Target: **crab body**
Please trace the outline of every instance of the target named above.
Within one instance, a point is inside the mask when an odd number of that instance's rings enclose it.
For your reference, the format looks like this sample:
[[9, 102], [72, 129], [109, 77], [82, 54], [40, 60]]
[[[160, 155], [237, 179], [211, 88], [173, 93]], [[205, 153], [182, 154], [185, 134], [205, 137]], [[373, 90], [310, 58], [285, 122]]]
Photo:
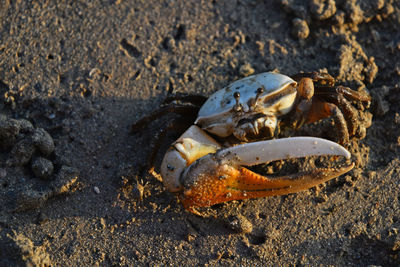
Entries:
[[278, 134], [281, 124], [291, 128], [297, 129], [305, 123], [310, 123], [328, 117], [333, 117], [339, 132], [341, 143], [346, 143], [351, 135], [355, 135], [358, 125], [356, 111], [350, 101], [357, 101], [369, 104], [369, 97], [342, 86], [334, 87], [334, 78], [326, 73], [304, 73], [296, 75], [294, 79], [279, 73], [266, 72], [241, 79], [214, 93], [200, 108], [195, 124], [210, 133], [220, 137], [234, 136], [241, 141], [270, 139]]
[[297, 95], [297, 82], [287, 76], [276, 73], [267, 72], [245, 78], [235, 82], [211, 95], [200, 109], [195, 124], [201, 126], [201, 128], [211, 133], [221, 137], [226, 137], [233, 134], [242, 141], [250, 128], [253, 134], [258, 135], [261, 129], [265, 129], [264, 138], [269, 138], [273, 136], [277, 123], [277, 116], [285, 115], [292, 109]]

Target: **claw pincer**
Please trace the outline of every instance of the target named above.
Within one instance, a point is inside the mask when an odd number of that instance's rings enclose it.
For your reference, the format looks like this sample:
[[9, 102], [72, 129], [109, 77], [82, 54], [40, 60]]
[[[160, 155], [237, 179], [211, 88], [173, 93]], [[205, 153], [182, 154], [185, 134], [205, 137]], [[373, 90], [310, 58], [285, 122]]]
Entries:
[[297, 137], [263, 141], [241, 144], [233, 147], [223, 148], [213, 139], [197, 126], [191, 126], [172, 146], [166, 154], [161, 165], [161, 173], [165, 186], [171, 191], [177, 193], [186, 210], [196, 213], [196, 207], [205, 207], [228, 201], [279, 195], [287, 194], [307, 189], [317, 185], [348, 172], [354, 167], [353, 163], [341, 168], [321, 168], [284, 176], [270, 178], [253, 172], [243, 167], [266, 163], [277, 160], [324, 155], [342, 156], [350, 159], [350, 153], [340, 145], [324, 139], [312, 137]]

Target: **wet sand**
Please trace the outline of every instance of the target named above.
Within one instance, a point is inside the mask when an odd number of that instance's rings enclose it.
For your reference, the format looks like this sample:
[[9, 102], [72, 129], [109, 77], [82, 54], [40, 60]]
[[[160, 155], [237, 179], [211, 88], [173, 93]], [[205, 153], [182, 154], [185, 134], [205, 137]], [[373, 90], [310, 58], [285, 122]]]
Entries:
[[[4, 1], [0, 2], [0, 133], [3, 139], [0, 143], [0, 265], [72, 265], [130, 266], [135, 265], [271, 265], [400, 266], [400, 2], [391, 0], [349, 1], [317, 1], [279, 0], [268, 3], [261, 1], [122, 1], [40, 1]], [[353, 137], [347, 145], [357, 166], [351, 172], [317, 187], [297, 194], [226, 203], [202, 209], [203, 218], [186, 212], [175, 196], [165, 190], [161, 182], [150, 175], [137, 175], [139, 167], [144, 164], [153, 136], [173, 115], [156, 120], [141, 134], [130, 135], [131, 124], [159, 107], [169, 91], [208, 95], [242, 77], [267, 71], [276, 71], [289, 75], [304, 71], [328, 71], [341, 84], [372, 96], [370, 109], [359, 107], [361, 120], [372, 123], [363, 139]], [[336, 141], [337, 135], [331, 119], [301, 128], [295, 135], [314, 135]], [[163, 146], [164, 151], [177, 135], [171, 134]], [[16, 143], [9, 145], [1, 143], [6, 139]]]

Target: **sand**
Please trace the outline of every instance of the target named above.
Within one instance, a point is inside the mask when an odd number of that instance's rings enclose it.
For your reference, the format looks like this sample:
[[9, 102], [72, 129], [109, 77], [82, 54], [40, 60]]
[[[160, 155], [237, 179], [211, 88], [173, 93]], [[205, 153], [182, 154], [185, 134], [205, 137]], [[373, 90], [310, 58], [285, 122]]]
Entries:
[[[0, 8], [0, 116], [3, 138], [16, 143], [10, 146], [3, 144], [0, 153], [0, 265], [77, 266], [189, 265], [298, 266], [366, 266], [370, 265], [395, 266], [400, 263], [400, 2], [393, 0], [348, 1], [334, 0], [220, 1], [15, 1], [1, 0]], [[369, 127], [364, 138], [352, 138], [347, 145], [356, 164], [354, 170], [315, 188], [295, 194], [225, 203], [202, 209], [203, 217], [186, 212], [173, 194], [165, 190], [162, 183], [149, 174], [138, 176], [138, 170], [145, 162], [153, 136], [173, 115], [160, 118], [139, 134], [130, 135], [130, 125], [159, 107], [169, 91], [208, 95], [242, 77], [265, 71], [277, 71], [289, 75], [304, 71], [328, 71], [341, 84], [372, 96], [370, 109], [359, 107], [360, 117]], [[332, 119], [302, 127], [295, 135], [314, 135], [336, 141], [337, 137]], [[176, 136], [175, 132], [163, 143], [163, 152]]]

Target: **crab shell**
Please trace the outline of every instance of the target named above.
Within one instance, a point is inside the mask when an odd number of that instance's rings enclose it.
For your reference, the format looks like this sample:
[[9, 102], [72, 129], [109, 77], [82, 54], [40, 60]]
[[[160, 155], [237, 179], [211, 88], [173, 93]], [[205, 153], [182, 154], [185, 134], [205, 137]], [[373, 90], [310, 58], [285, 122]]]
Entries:
[[[277, 73], [266, 72], [247, 77], [232, 83], [226, 87], [212, 94], [200, 109], [195, 124], [207, 131], [221, 137], [226, 137], [232, 134], [239, 121], [248, 118], [253, 114], [263, 114], [271, 117], [268, 122], [274, 130], [277, 123], [276, 116], [280, 116], [288, 113], [292, 108], [297, 95], [296, 82], [288, 76]], [[235, 92], [239, 93], [240, 97], [236, 100], [234, 96]], [[262, 94], [257, 95], [259, 87], [262, 89]], [[240, 112], [237, 111], [240, 106]]]

